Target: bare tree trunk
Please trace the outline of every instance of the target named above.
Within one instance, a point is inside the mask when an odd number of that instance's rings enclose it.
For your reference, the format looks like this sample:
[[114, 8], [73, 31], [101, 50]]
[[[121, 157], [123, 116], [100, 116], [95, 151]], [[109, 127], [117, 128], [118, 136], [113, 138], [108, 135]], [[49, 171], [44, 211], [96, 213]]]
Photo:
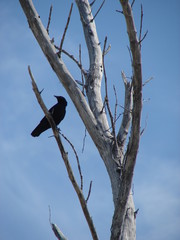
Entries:
[[[134, 208], [133, 197], [130, 193], [132, 180], [136, 159], [140, 138], [140, 123], [142, 103], [142, 84], [141, 61], [140, 41], [137, 39], [132, 12], [131, 6], [127, 0], [120, 0], [122, 6], [124, 15], [126, 22], [132, 56], [132, 61], [133, 71], [132, 82], [128, 82], [124, 73], [122, 71], [122, 76], [125, 88], [124, 115], [117, 135], [111, 132], [101, 95], [101, 85], [103, 73], [103, 54], [100, 46], [95, 24], [90, 5], [88, 0], [76, 0], [76, 2], [80, 15], [85, 38], [88, 50], [90, 63], [88, 72], [84, 72], [85, 82], [85, 88], [88, 102], [71, 74], [64, 63], [61, 57], [61, 51], [59, 55], [56, 49], [43, 25], [35, 8], [31, 0], [19, 0], [26, 16], [30, 27], [34, 35], [52, 68], [68, 93], [92, 139], [96, 146], [108, 172], [111, 183], [114, 205], [114, 214], [111, 229], [111, 240], [132, 240], [136, 239], [136, 226], [134, 214], [135, 210]], [[130, 137], [125, 151], [126, 140], [131, 125]]]

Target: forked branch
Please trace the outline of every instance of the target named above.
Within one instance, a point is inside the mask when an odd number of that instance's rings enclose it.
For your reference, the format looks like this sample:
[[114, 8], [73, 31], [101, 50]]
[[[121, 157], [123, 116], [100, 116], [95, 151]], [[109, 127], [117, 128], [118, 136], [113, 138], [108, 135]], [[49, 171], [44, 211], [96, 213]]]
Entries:
[[59, 132], [53, 119], [51, 115], [45, 105], [42, 99], [35, 81], [33, 76], [31, 72], [30, 66], [28, 66], [29, 75], [30, 75], [32, 83], [34, 93], [35, 93], [37, 100], [43, 111], [51, 127], [59, 149], [65, 165], [69, 178], [76, 192], [82, 209], [85, 217], [87, 221], [93, 240], [98, 240], [98, 238], [93, 222], [87, 207], [87, 204], [81, 189], [79, 187], [75, 178], [71, 167], [69, 161], [67, 152], [65, 150], [60, 137]]
[[127, 149], [124, 159], [124, 166], [121, 179], [120, 188], [118, 199], [116, 204], [112, 223], [111, 232], [111, 240], [117, 240], [122, 237], [121, 234], [122, 234], [123, 224], [126, 212], [126, 206], [130, 192], [132, 181], [135, 164], [139, 146], [140, 138], [140, 124], [142, 104], [142, 80], [141, 57], [141, 51], [139, 43], [139, 39], [137, 37], [137, 33], [134, 22], [131, 5], [128, 0], [120, 0], [126, 22], [127, 29], [132, 57], [133, 65], [132, 63], [133, 69], [133, 78], [132, 78], [133, 96], [132, 122], [131, 132]]
[[80, 164], [79, 158], [74, 146], [70, 140], [61, 132], [59, 132], [62, 137], [69, 143], [75, 155], [77, 163], [79, 173], [81, 182], [81, 190], [83, 190], [83, 177]]
[[64, 41], [65, 37], [69, 24], [71, 16], [73, 5], [73, 4], [72, 2], [68, 17], [66, 25], [64, 31], [61, 41], [59, 49], [59, 53], [58, 54], [60, 58], [61, 56], [61, 54]]
[[143, 17], [144, 13], [143, 12], [143, 7], [141, 3], [141, 12], [140, 27], [139, 37], [139, 41], [140, 47], [143, 40], [144, 40], [148, 33], [148, 30], [146, 31], [143, 37], [142, 38], [142, 33], [143, 21]]
[[132, 95], [132, 83], [128, 81], [124, 72], [122, 71], [121, 73], [124, 84], [125, 90], [124, 106], [123, 108], [124, 110], [123, 117], [119, 131], [117, 136], [118, 142], [119, 147], [120, 145], [121, 151], [123, 151], [126, 140], [128, 134], [131, 121], [132, 111], [133, 100]]

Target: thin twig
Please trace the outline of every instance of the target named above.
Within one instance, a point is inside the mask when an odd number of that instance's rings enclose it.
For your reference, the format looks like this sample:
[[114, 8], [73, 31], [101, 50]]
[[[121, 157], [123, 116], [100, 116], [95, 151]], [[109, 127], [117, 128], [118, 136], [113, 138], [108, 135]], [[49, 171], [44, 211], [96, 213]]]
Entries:
[[93, 22], [96, 17], [100, 11], [103, 6], [105, 2], [105, 0], [104, 0], [97, 11], [93, 18], [93, 20], [92, 18], [90, 22]]
[[117, 110], [118, 102], [116, 90], [115, 86], [113, 84], [113, 88], [115, 96], [115, 104], [114, 117], [114, 124], [115, 126], [115, 122], [117, 121]]
[[90, 2], [90, 6], [92, 7], [96, 0], [93, 0], [91, 4]]
[[44, 87], [39, 93], [41, 94], [44, 90]]
[[133, 60], [131, 50], [129, 46], [127, 46], [130, 58], [131, 62], [132, 70], [132, 76], [133, 74]]
[[81, 83], [83, 82], [76, 79], [76, 81], [75, 79], [76, 83], [83, 87], [84, 86], [85, 87], [83, 83]]
[[131, 4], [131, 7], [132, 9], [135, 2], [135, 0], [133, 0]]
[[48, 209], [49, 207], [49, 223], [52, 224], [51, 221], [51, 209], [49, 204]]
[[70, 54], [65, 50], [63, 48], [62, 52], [74, 61], [83, 73], [85, 77], [87, 74], [86, 70], [82, 67], [82, 65], [74, 56]]
[[107, 37], [106, 35], [104, 42], [103, 52], [102, 55], [103, 69], [104, 73], [105, 85], [105, 101], [108, 111], [110, 118], [112, 129], [113, 135], [115, 139], [116, 134], [115, 136], [115, 129], [113, 117], [110, 107], [109, 103], [108, 94], [107, 79], [106, 71], [105, 67], [104, 58], [105, 55], [104, 54], [106, 50]]
[[107, 49], [104, 53], [105, 56], [108, 52], [109, 52], [111, 48], [111, 44], [110, 43]]
[[144, 40], [148, 33], [148, 30], [146, 31], [143, 37], [142, 36], [143, 19], [143, 14], [144, 16], [143, 11], [143, 7], [141, 3], [141, 12], [140, 27], [139, 40], [139, 44], [141, 48], [141, 44], [143, 40]]
[[119, 10], [116, 10], [116, 12], [123, 14], [123, 11]]
[[139, 40], [139, 44], [141, 48], [141, 44], [143, 40], [144, 40], [148, 33], [148, 30], [146, 31], [143, 37], [142, 36], [143, 19], [143, 7], [141, 3], [141, 13], [140, 26]]
[[85, 146], [85, 142], [87, 134], [85, 133], [87, 133], [87, 129], [85, 127], [85, 132], [84, 136], [83, 141], [82, 154], [84, 152]]
[[148, 33], [148, 30], [147, 30], [142, 38], [139, 42], [139, 44], [141, 44], [143, 40], [144, 40]]
[[141, 3], [141, 12], [140, 25], [139, 39], [139, 43], [141, 40], [142, 31], [143, 19], [143, 7]]
[[142, 85], [143, 87], [152, 80], [153, 80], [153, 77], [151, 77], [145, 81]]
[[[61, 52], [63, 53], [73, 60], [77, 65], [83, 73], [85, 77], [87, 74], [87, 73], [78, 60], [71, 54], [66, 51], [67, 50], [62, 49]], [[55, 47], [58, 51], [59, 54], [59, 50], [60, 48], [58, 46], [54, 45]]]
[[[116, 123], [118, 119], [119, 119], [122, 114], [123, 116], [123, 113], [119, 113], [116, 119], [114, 119], [114, 123]], [[112, 126], [107, 129], [106, 128], [106, 132], [107, 132], [112, 129]]]
[[88, 194], [86, 200], [86, 204], [88, 201], [91, 193], [92, 185], [92, 181], [90, 181], [90, 184]]
[[64, 42], [65, 36], [67, 31], [71, 16], [73, 5], [73, 4], [72, 2], [68, 17], [66, 25], [64, 31], [61, 41], [59, 49], [59, 54], [58, 52], [59, 57], [61, 57], [62, 47]]
[[140, 136], [142, 136], [144, 132], [147, 127], [147, 124], [148, 116], [147, 114], [145, 121], [145, 126], [140, 133]]
[[61, 132], [59, 132], [62, 137], [68, 142], [73, 150], [76, 157], [77, 164], [80, 177], [81, 183], [81, 187], [80, 187], [82, 191], [83, 189], [83, 177], [82, 173], [79, 159], [78, 155], [74, 146], [68, 138]]
[[134, 213], [134, 217], [136, 220], [136, 217], [139, 211], [139, 207]]
[[50, 25], [52, 12], [53, 6], [51, 4], [49, 14], [47, 27], [46, 30], [49, 35], [49, 27]]
[[81, 44], [79, 44], [79, 61], [81, 68], [80, 67], [81, 73], [82, 84], [83, 88], [82, 86], [82, 91], [83, 95], [85, 95], [84, 90], [85, 86], [84, 81], [84, 77], [82, 69], [82, 65], [81, 52]]

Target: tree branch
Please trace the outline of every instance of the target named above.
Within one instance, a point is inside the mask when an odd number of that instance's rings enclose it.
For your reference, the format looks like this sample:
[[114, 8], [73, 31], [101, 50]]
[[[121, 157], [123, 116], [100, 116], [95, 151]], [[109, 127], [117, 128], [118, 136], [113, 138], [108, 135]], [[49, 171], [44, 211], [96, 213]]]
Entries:
[[[83, 67], [81, 63], [71, 54], [66, 51], [67, 50], [62, 49], [62, 53], [63, 53], [73, 60], [77, 65], [83, 74], [85, 78], [87, 76], [87, 72], [86, 71]], [[55, 48], [59, 50], [59, 47], [55, 46]]]
[[86, 204], [88, 201], [91, 193], [92, 185], [92, 181], [90, 181], [89, 189], [88, 194], [86, 200]]
[[104, 141], [109, 135], [108, 133], [102, 132], [102, 128], [99, 124], [100, 121], [97, 122], [96, 118], [95, 118], [93, 113], [89, 107], [84, 96], [78, 86], [74, 79], [70, 73], [62, 60], [58, 56], [56, 52], [55, 46], [52, 44], [48, 34], [41, 21], [39, 15], [35, 9], [33, 4], [31, 0], [19, 0], [21, 5], [28, 20], [29, 25], [32, 31], [42, 50], [50, 64], [52, 68], [63, 85], [73, 102], [76, 108], [90, 135], [98, 149], [102, 149], [104, 145]]
[[82, 192], [77, 183], [72, 170], [68, 159], [68, 155], [64, 148], [63, 143], [62, 145], [61, 139], [59, 135], [59, 130], [58, 130], [54, 121], [51, 115], [45, 105], [42, 99], [40, 94], [33, 76], [31, 72], [30, 66], [28, 66], [28, 70], [32, 81], [33, 90], [35, 94], [39, 104], [41, 107], [51, 127], [59, 149], [66, 168], [69, 178], [76, 192], [82, 209], [87, 222], [92, 236], [94, 240], [98, 240], [97, 234], [91, 217], [88, 210], [87, 206], [86, 201]]
[[[105, 2], [105, 0], [103, 0], [103, 1], [96, 13], [93, 18], [90, 22], [94, 21], [94, 20], [100, 11], [103, 6]], [[92, 6], [91, 4], [90, 6]]]
[[143, 14], [144, 16], [143, 11], [143, 7], [141, 3], [141, 13], [140, 26], [139, 40], [139, 44], [141, 48], [141, 44], [143, 40], [144, 40], [148, 33], [148, 30], [146, 31], [143, 37], [142, 38], [142, 33], [143, 19]]
[[69, 24], [71, 16], [73, 5], [73, 4], [72, 2], [68, 17], [66, 25], [64, 31], [61, 41], [58, 54], [59, 56], [60, 58], [61, 56], [62, 48], [64, 41], [65, 37]]
[[75, 155], [77, 163], [79, 174], [80, 175], [81, 187], [80, 187], [82, 191], [83, 189], [83, 177], [82, 173], [79, 159], [78, 155], [74, 146], [68, 138], [61, 132], [59, 132], [62, 137], [69, 143]]
[[50, 25], [52, 12], [53, 6], [51, 4], [49, 14], [47, 27], [46, 30], [49, 35], [49, 27]]
[[95, 21], [88, 23], [92, 19], [91, 8], [87, 0], [76, 0], [76, 1], [83, 26], [85, 38], [87, 43], [90, 61], [90, 65], [88, 73], [85, 79], [86, 91], [89, 103], [89, 106], [78, 85], [72, 76], [61, 58], [58, 57], [55, 46], [51, 41], [49, 36], [41, 21], [37, 12], [31, 0], [19, 0], [23, 10], [28, 20], [29, 26], [33, 33], [43, 52], [60, 81], [63, 85], [74, 104], [86, 128], [97, 148], [105, 164], [107, 171], [110, 176], [114, 203], [116, 203], [118, 194], [119, 184], [119, 174], [117, 171], [117, 165], [112, 158], [112, 136], [109, 130], [109, 126], [105, 112], [101, 113], [102, 108], [103, 106], [101, 94], [102, 66], [102, 54], [95, 26]]
[[132, 95], [132, 85], [130, 81], [129, 83], [124, 72], [122, 71], [121, 73], [124, 84], [125, 90], [124, 108], [123, 118], [121, 124], [117, 137], [119, 147], [120, 145], [121, 151], [122, 152], [124, 152], [124, 148], [126, 140], [128, 134], [131, 121], [132, 107], [133, 100]]
[[99, 126], [101, 126], [103, 132], [107, 132], [105, 133], [110, 137], [111, 137], [111, 133], [106, 131], [109, 127], [107, 119], [105, 112], [101, 112], [101, 111], [103, 107], [103, 103], [101, 95], [101, 86], [103, 70], [102, 59], [102, 54], [96, 29], [95, 22], [96, 21], [90, 21], [94, 18], [91, 11], [91, 7], [88, 1], [89, 0], [76, 0], [76, 3], [81, 17], [82, 27], [83, 25], [84, 34], [88, 51], [90, 63], [88, 74], [86, 78], [86, 92], [88, 99], [90, 107], [97, 121]]
[[[108, 93], [107, 78], [105, 66], [104, 58], [106, 50], [107, 37], [105, 37], [103, 50], [102, 57], [103, 68], [105, 83], [105, 99], [104, 103], [105, 101], [104, 107], [105, 105], [106, 104], [110, 119], [111, 123], [112, 131], [114, 137], [114, 141], [116, 137], [115, 132], [115, 128], [113, 116], [111, 110], [109, 103]], [[102, 111], [100, 112], [103, 112], [103, 108]]]
[[67, 240], [67, 239], [61, 231], [56, 224], [51, 223], [51, 226], [54, 233], [58, 240]]
[[140, 124], [142, 104], [142, 80], [141, 57], [141, 52], [139, 44], [139, 41], [137, 37], [137, 33], [134, 22], [131, 5], [128, 0], [120, 0], [126, 22], [128, 35], [130, 44], [130, 48], [132, 53], [133, 67], [133, 74], [132, 85], [134, 93], [133, 96], [132, 124], [130, 137], [126, 153], [124, 159], [125, 164], [122, 175], [119, 194], [113, 217], [111, 232], [111, 240], [118, 240], [120, 235], [122, 232], [123, 223], [125, 216], [126, 209], [126, 205], [130, 191], [132, 182], [133, 175], [140, 139]]
[[[84, 90], [85, 88], [84, 77], [82, 69], [82, 66], [81, 69], [81, 73], [82, 87], [82, 91], [83, 95], [85, 95]], [[81, 67], [82, 65], [81, 52], [81, 44], [79, 44], [79, 61]]]

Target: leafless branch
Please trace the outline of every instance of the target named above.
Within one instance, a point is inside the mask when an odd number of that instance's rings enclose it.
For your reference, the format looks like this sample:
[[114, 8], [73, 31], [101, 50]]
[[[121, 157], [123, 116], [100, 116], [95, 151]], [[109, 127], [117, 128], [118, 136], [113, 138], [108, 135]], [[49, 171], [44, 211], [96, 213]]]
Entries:
[[142, 38], [139, 42], [139, 44], [141, 44], [143, 40], [144, 40], [148, 33], [148, 30], [147, 30]]
[[[92, 236], [93, 240], [98, 240], [98, 237], [95, 229], [94, 224], [91, 217], [87, 207], [86, 201], [83, 194], [81, 189], [79, 187], [75, 178], [71, 167], [69, 161], [67, 152], [65, 150], [60, 137], [59, 132], [53, 119], [51, 115], [45, 105], [42, 99], [35, 81], [33, 76], [31, 72], [30, 66], [28, 66], [29, 75], [30, 75], [32, 82], [33, 90], [40, 105], [51, 127], [59, 149], [66, 168], [69, 178], [76, 192], [82, 209], [87, 222]], [[59, 229], [57, 227], [54, 223], [52, 226], [55, 232]]]
[[67, 240], [67, 239], [58, 227], [57, 225], [52, 223], [51, 226], [54, 233], [58, 240]]
[[81, 187], [80, 187], [82, 191], [83, 189], [83, 177], [82, 173], [79, 159], [78, 155], [74, 146], [68, 138], [67, 138], [61, 131], [59, 132], [62, 137], [68, 142], [72, 149], [75, 155], [77, 163], [79, 173], [81, 182]]
[[127, 46], [128, 49], [131, 62], [131, 67], [133, 63], [133, 62], [131, 50], [129, 46]]
[[83, 141], [82, 154], [84, 152], [85, 146], [85, 140], [87, 135], [86, 132], [87, 134], [87, 129], [85, 127], [85, 132], [84, 136]]
[[59, 53], [58, 54], [60, 58], [61, 56], [62, 48], [65, 37], [69, 24], [71, 16], [73, 5], [73, 4], [72, 2], [68, 17], [66, 25], [64, 31], [61, 41], [59, 49]]
[[123, 11], [119, 10], [116, 10], [116, 12], [123, 14]]
[[93, 0], [90, 4], [91, 8], [92, 7], [96, 0]]
[[48, 206], [49, 210], [49, 222], [51, 225], [51, 210], [50, 205]]
[[54, 233], [58, 240], [67, 240], [63, 233], [61, 231], [55, 223], [54, 225], [51, 221], [51, 209], [49, 205], [49, 222]]
[[111, 44], [109, 44], [109, 45], [105, 52], [104, 51], [104, 55], [105, 55], [109, 52], [111, 48]]
[[148, 116], [147, 114], [145, 121], [145, 125], [141, 132], [140, 133], [141, 137], [142, 136], [144, 132], [147, 127], [147, 122]]
[[114, 117], [114, 124], [115, 126], [115, 122], [117, 121], [117, 110], [118, 102], [116, 90], [115, 86], [113, 84], [113, 88], [115, 96], [115, 104]]
[[136, 220], [136, 217], [139, 211], [139, 207], [134, 213], [134, 217]]
[[148, 31], [149, 30], [146, 31], [143, 37], [142, 38], [142, 34], [143, 20], [143, 14], [144, 16], [143, 11], [143, 7], [141, 3], [141, 13], [140, 26], [139, 40], [140, 47], [143, 40], [144, 40], [147, 35]]
[[[61, 52], [63, 53], [73, 60], [77, 65], [80, 69], [84, 75], [85, 77], [87, 74], [87, 73], [85, 69], [83, 68], [81, 63], [71, 54], [66, 51], [67, 50], [62, 49]], [[57, 50], [59, 51], [61, 49], [55, 45], [54, 45]]]
[[[117, 122], [121, 115], [123, 115], [123, 113], [119, 113], [117, 117], [116, 118], [115, 120], [114, 118], [114, 124]], [[112, 129], [112, 125], [111, 127], [110, 127], [105, 131], [108, 131]], [[119, 106], [119, 105], [118, 104], [118, 106]]]
[[125, 143], [128, 134], [131, 121], [132, 107], [132, 87], [131, 82], [128, 81], [126, 76], [124, 72], [122, 71], [121, 73], [125, 89], [124, 106], [119, 105], [120, 107], [124, 109], [123, 118], [121, 124], [121, 126], [118, 133], [117, 137], [119, 146], [120, 146], [123, 151]]
[[49, 27], [50, 25], [52, 12], [53, 6], [51, 4], [49, 14], [47, 27], [46, 30], [49, 35]]
[[[100, 11], [103, 6], [105, 2], [105, 0], [103, 0], [103, 1], [96, 13], [93, 18], [90, 22], [93, 22], [96, 17]], [[91, 4], [91, 6], [92, 6], [92, 5]]]
[[44, 87], [39, 93], [41, 94], [44, 90]]
[[142, 31], [143, 21], [143, 7], [141, 3], [141, 12], [140, 25], [139, 39], [139, 43], [141, 40]]
[[82, 65], [81, 52], [81, 44], [79, 44], [79, 61], [81, 68], [80, 67], [81, 73], [82, 84], [83, 88], [82, 86], [82, 91], [83, 95], [85, 95], [84, 90], [85, 88], [84, 77], [82, 69]]
[[131, 4], [131, 7], [132, 9], [135, 2], [135, 0], [133, 0]]
[[109, 102], [108, 94], [107, 79], [106, 71], [105, 66], [104, 58], [106, 50], [107, 37], [105, 37], [103, 51], [102, 55], [103, 61], [103, 69], [104, 73], [105, 85], [105, 101], [108, 111], [110, 118], [112, 129], [113, 135], [115, 139], [115, 129], [113, 117], [110, 107]]
[[126, 22], [127, 30], [133, 62], [133, 76], [132, 80], [133, 94], [133, 101], [132, 120], [131, 131], [129, 141], [127, 147], [126, 153], [124, 157], [125, 163], [122, 174], [120, 186], [123, 191], [119, 191], [118, 199], [115, 208], [111, 229], [111, 240], [116, 240], [120, 239], [123, 227], [123, 223], [126, 212], [126, 206], [129, 196], [131, 188], [133, 176], [134, 169], [138, 152], [140, 139], [140, 124], [142, 105], [142, 76], [141, 55], [141, 51], [138, 40], [131, 6], [128, 0], [120, 0]]
[[88, 201], [91, 193], [92, 185], [92, 181], [90, 181], [90, 184], [87, 198], [86, 199], [86, 204]]
[[153, 80], [153, 77], [151, 77], [145, 81], [142, 86], [144, 87], [144, 86], [152, 80]]

